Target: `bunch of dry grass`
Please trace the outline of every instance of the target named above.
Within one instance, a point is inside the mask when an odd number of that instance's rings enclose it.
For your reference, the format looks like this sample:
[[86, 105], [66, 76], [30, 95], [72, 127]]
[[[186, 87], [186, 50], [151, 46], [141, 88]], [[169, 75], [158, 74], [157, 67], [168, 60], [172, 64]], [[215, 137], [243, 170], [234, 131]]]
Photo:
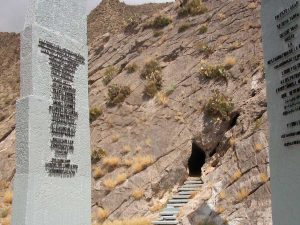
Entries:
[[141, 200], [139, 199], [143, 198], [144, 194], [144, 190], [142, 189], [135, 189], [131, 194], [132, 197], [136, 200]]
[[12, 191], [9, 190], [5, 192], [4, 195], [3, 200], [4, 198], [4, 203], [8, 204], [12, 204], [13, 196], [13, 195]]
[[105, 175], [105, 173], [101, 168], [97, 167], [96, 166], [93, 170], [92, 174], [95, 179], [98, 179]]
[[118, 165], [119, 167], [120, 161], [121, 161], [119, 157], [113, 156], [107, 156], [103, 158], [103, 164], [108, 167], [113, 168], [117, 167]]
[[145, 169], [152, 164], [153, 164], [154, 161], [152, 156], [148, 155], [143, 155], [145, 156], [137, 156], [133, 159], [133, 163], [131, 167], [132, 167], [134, 173], [136, 173], [140, 172]]

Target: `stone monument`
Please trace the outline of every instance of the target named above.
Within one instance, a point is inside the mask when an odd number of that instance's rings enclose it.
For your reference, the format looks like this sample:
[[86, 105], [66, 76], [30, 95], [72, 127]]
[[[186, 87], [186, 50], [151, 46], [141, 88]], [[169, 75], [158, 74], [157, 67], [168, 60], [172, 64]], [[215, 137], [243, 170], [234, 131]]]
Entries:
[[300, 225], [300, 196], [299, 192], [300, 188], [300, 32], [299, 28], [300, 16], [300, 5], [298, 1], [294, 0], [262, 0], [262, 27], [265, 68], [267, 87], [268, 114], [270, 125], [270, 163], [271, 181], [272, 201], [273, 225]]
[[13, 216], [12, 225], [90, 225], [91, 203], [90, 146], [87, 62], [87, 37], [86, 0], [28, 0], [25, 28], [21, 36], [21, 96], [17, 103], [16, 126], [16, 173], [14, 184]]

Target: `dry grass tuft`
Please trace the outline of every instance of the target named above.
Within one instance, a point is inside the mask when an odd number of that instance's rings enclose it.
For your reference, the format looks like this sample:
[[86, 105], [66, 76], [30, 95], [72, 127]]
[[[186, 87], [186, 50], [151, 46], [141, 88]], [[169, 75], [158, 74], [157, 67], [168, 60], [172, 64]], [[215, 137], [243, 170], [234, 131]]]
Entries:
[[239, 179], [242, 175], [241, 171], [238, 169], [238, 170], [234, 172], [234, 173], [230, 178], [231, 182], [234, 182]]
[[92, 173], [94, 178], [97, 179], [98, 179], [105, 175], [105, 173], [101, 168], [97, 167], [95, 168], [94, 168]]
[[13, 196], [13, 195], [12, 191], [9, 190], [5, 192], [4, 195], [3, 199], [4, 203], [8, 204], [12, 204]]
[[118, 174], [116, 178], [116, 185], [123, 184], [121, 183], [125, 182], [128, 177], [129, 176], [125, 173], [120, 173], [122, 174]]
[[269, 177], [268, 174], [264, 173], [260, 173], [259, 175], [259, 179], [261, 183], [267, 183], [269, 181]]
[[129, 159], [124, 159], [122, 163], [124, 166], [128, 167], [132, 166], [133, 162], [133, 160]]
[[10, 225], [11, 223], [11, 218], [5, 218], [1, 221], [2, 225]]
[[225, 210], [226, 209], [222, 206], [218, 206], [213, 210], [218, 214], [220, 214], [224, 212]]
[[123, 154], [124, 153], [128, 153], [132, 151], [132, 149], [130, 145], [124, 145], [122, 149]]
[[97, 218], [99, 221], [103, 221], [107, 219], [109, 215], [108, 211], [104, 209], [99, 209], [97, 213]]
[[164, 93], [160, 92], [159, 91], [156, 95], [156, 98], [155, 99], [157, 104], [159, 105], [166, 106], [168, 102], [168, 98], [167, 97]]
[[111, 81], [119, 72], [119, 71], [116, 67], [112, 66], [108, 66], [105, 71], [104, 74], [103, 80], [102, 81], [104, 85], [108, 85]]
[[224, 200], [227, 196], [226, 192], [224, 191], [226, 190], [222, 190], [219, 194], [219, 198], [222, 200]]
[[126, 98], [131, 94], [131, 90], [129, 86], [118, 85], [114, 84], [114, 85], [109, 86], [108, 91], [108, 97], [109, 99], [107, 103], [110, 106], [114, 106], [120, 104], [125, 101]]
[[135, 63], [133, 63], [129, 65], [126, 67], [127, 74], [128, 73], [130, 74], [136, 72], [138, 69], [138, 65]]
[[209, 57], [210, 55], [214, 53], [214, 48], [205, 43], [199, 42], [197, 44], [196, 42], [195, 48], [198, 53], [203, 54], [204, 54], [205, 57]]
[[232, 56], [229, 56], [225, 58], [224, 63], [224, 68], [228, 70], [232, 68], [236, 63], [237, 62], [236, 58]]
[[111, 139], [112, 143], [115, 143], [119, 141], [120, 137], [120, 136], [116, 134], [117, 135], [113, 135]]
[[255, 146], [255, 150], [257, 153], [263, 150], [263, 145], [259, 143], [256, 143]]
[[182, 6], [178, 12], [178, 17], [193, 16], [200, 15], [208, 11], [207, 7], [202, 3], [202, 0], [188, 0], [186, 4]]
[[148, 137], [145, 141], [145, 145], [148, 147], [151, 147], [152, 145], [152, 140], [149, 138]]
[[131, 167], [132, 167], [134, 173], [136, 173], [140, 172], [145, 169], [152, 164], [153, 164], [154, 161], [152, 156], [148, 155], [144, 155], [146, 156], [137, 156], [133, 159], [133, 163]]
[[120, 163], [120, 161], [121, 161], [119, 157], [113, 156], [107, 156], [103, 158], [103, 164], [106, 166], [113, 168], [117, 167]]
[[241, 188], [236, 194], [236, 198], [237, 202], [241, 202], [242, 201], [249, 196], [250, 193], [248, 189], [244, 188]]
[[165, 206], [165, 204], [161, 204], [163, 203], [157, 201], [157, 202], [154, 203], [149, 209], [152, 213], [157, 212], [164, 208]]
[[110, 178], [107, 179], [103, 181], [103, 185], [107, 190], [112, 191], [117, 185], [116, 181]]
[[91, 154], [91, 158], [93, 162], [97, 162], [98, 161], [107, 155], [106, 151], [104, 149], [100, 148], [96, 148], [92, 150]]
[[143, 198], [144, 194], [144, 190], [142, 189], [138, 189], [134, 190], [131, 194], [131, 196], [136, 200], [141, 200], [139, 199]]

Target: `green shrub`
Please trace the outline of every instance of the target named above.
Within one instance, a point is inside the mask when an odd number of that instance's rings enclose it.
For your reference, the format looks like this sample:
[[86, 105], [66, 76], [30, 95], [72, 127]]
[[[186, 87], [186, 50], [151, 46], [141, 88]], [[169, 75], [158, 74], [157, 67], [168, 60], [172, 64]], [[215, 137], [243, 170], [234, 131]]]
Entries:
[[136, 72], [138, 68], [138, 65], [134, 63], [132, 64], [130, 64], [130, 65], [126, 67], [127, 73], [131, 73], [129, 74]]
[[113, 106], [123, 102], [126, 98], [126, 97], [130, 95], [131, 91], [130, 87], [126, 86], [116, 85], [110, 85], [108, 89], [108, 95], [109, 99], [108, 104], [109, 105]]
[[200, 77], [204, 77], [208, 79], [222, 79], [227, 80], [228, 76], [228, 74], [224, 66], [218, 65], [210, 65], [204, 64], [200, 66], [200, 70], [199, 71]]
[[169, 17], [163, 16], [159, 15], [161, 16], [158, 16], [152, 21], [144, 26], [144, 29], [152, 28], [153, 29], [161, 29], [167, 26], [171, 23], [172, 23], [172, 21]]
[[153, 34], [154, 37], [158, 37], [162, 35], [163, 35], [164, 32], [160, 30], [155, 30]]
[[208, 11], [207, 7], [202, 3], [202, 0], [191, 0], [186, 3], [186, 4], [182, 6], [178, 12], [178, 17], [184, 17], [189, 15], [193, 16], [198, 15], [200, 15]]
[[205, 106], [205, 112], [207, 115], [216, 119], [227, 120], [230, 118], [230, 115], [233, 109], [234, 109], [234, 105], [228, 97], [222, 94], [218, 91], [214, 91], [214, 95], [210, 98]]
[[214, 51], [214, 49], [207, 44], [205, 44], [201, 42], [200, 42], [198, 43], [197, 43], [195, 47], [197, 51], [201, 54], [203, 54], [207, 57], [213, 53]]
[[186, 23], [182, 25], [181, 25], [178, 30], [178, 33], [180, 33], [184, 32], [190, 28], [191, 26], [191, 24], [190, 23]]
[[152, 60], [150, 61], [145, 64], [140, 76], [141, 76], [142, 79], [148, 79], [150, 78], [152, 74], [161, 73], [161, 69], [162, 70], [159, 64], [160, 63], [155, 60]]
[[95, 108], [91, 108], [89, 113], [90, 123], [94, 122], [98, 117], [102, 115], [103, 112], [101, 108], [93, 107]]
[[144, 95], [148, 97], [154, 97], [157, 92], [161, 90], [162, 86], [162, 82], [163, 82], [162, 78], [161, 71], [162, 70], [158, 62], [154, 60], [150, 61], [151, 62], [146, 63], [141, 73], [141, 78], [147, 80], [147, 82], [144, 89]]
[[114, 77], [118, 74], [119, 70], [113, 66], [109, 66], [108, 69], [107, 67], [104, 73], [104, 76], [103, 81], [104, 85], [108, 85]]
[[207, 26], [204, 25], [200, 27], [198, 31], [198, 34], [202, 34], [206, 33], [208, 29]]
[[100, 160], [106, 156], [107, 156], [107, 152], [104, 149], [100, 148], [96, 148], [98, 149], [93, 149], [91, 153], [91, 160], [94, 162], [96, 162]]

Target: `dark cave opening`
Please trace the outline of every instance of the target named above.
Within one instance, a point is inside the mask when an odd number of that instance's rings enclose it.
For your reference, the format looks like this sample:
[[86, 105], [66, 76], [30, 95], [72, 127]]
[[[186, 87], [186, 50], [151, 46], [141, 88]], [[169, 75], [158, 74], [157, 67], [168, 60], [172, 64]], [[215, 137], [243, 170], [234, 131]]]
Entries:
[[192, 144], [192, 152], [190, 157], [188, 161], [189, 176], [193, 177], [197, 177], [201, 176], [201, 169], [204, 164], [205, 164], [206, 156], [205, 152], [194, 142]]

